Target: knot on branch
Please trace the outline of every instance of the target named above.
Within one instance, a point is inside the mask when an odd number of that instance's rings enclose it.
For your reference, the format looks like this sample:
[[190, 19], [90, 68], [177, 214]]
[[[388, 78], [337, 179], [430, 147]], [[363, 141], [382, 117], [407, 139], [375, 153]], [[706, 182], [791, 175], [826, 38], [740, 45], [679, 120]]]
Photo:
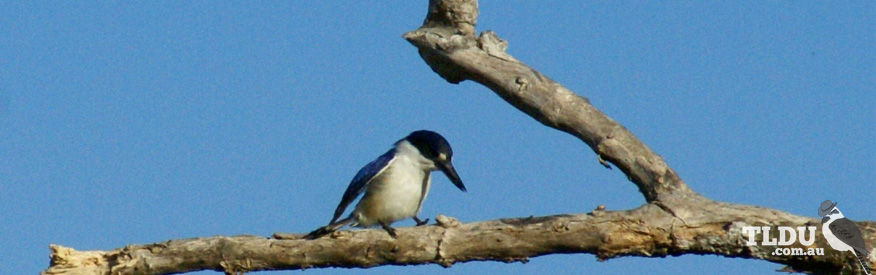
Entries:
[[460, 34], [467, 36], [473, 36], [475, 32], [474, 27], [476, 23], [478, 12], [477, 1], [473, 0], [431, 0], [429, 4], [429, 9], [425, 20], [422, 26], [427, 28], [438, 27], [449, 27], [455, 29]]
[[438, 225], [444, 228], [451, 228], [458, 227], [460, 224], [459, 220], [455, 219], [456, 218], [446, 216], [439, 214], [435, 218]]
[[499, 58], [506, 61], [516, 62], [519, 63], [519, 61], [515, 59], [510, 55], [506, 53], [506, 50], [508, 45], [507, 41], [500, 38], [492, 31], [483, 31], [477, 39], [478, 47], [484, 51], [491, 56]]

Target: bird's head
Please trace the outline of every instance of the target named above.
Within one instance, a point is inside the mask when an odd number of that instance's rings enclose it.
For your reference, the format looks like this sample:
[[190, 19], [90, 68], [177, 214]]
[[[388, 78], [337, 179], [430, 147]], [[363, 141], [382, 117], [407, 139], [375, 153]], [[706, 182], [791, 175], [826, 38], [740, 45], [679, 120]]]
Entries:
[[427, 130], [420, 130], [413, 132], [403, 139], [418, 149], [422, 156], [432, 161], [437, 169], [442, 171], [448, 177], [452, 183], [462, 191], [467, 191], [455, 169], [452, 163], [453, 152], [449, 144], [445, 138], [439, 134], [435, 132]]

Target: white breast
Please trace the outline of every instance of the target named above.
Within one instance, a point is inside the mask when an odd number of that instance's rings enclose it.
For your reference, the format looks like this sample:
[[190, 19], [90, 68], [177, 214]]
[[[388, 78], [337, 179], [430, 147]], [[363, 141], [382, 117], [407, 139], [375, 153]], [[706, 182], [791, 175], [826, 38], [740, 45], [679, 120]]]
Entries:
[[357, 226], [366, 227], [382, 222], [388, 224], [403, 219], [414, 217], [419, 211], [421, 204], [428, 192], [430, 183], [429, 174], [434, 168], [434, 164], [430, 160], [423, 158], [415, 148], [403, 140], [396, 148], [397, 152], [395, 157], [384, 171], [369, 183], [364, 195], [354, 210], [353, 214], [356, 220]]

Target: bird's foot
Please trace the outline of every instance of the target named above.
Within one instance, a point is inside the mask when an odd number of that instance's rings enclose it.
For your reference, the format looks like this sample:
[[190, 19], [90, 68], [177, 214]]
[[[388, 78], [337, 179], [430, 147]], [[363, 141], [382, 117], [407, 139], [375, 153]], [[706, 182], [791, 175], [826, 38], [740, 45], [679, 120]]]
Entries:
[[421, 220], [416, 216], [412, 218], [415, 220], [416, 224], [416, 226], [420, 226], [425, 225], [429, 222], [429, 220], [428, 218], [424, 220]]
[[397, 238], [396, 230], [388, 225], [389, 224], [383, 223], [381, 222], [380, 224], [383, 229], [386, 230], [389, 235], [393, 238]]

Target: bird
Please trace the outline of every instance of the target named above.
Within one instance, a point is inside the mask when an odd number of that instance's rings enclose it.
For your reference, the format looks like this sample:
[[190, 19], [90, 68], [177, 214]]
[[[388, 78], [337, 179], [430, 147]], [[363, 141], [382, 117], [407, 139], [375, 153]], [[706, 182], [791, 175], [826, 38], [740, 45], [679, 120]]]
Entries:
[[[305, 235], [304, 239], [316, 239], [347, 225], [358, 227], [380, 226], [393, 238], [397, 237], [395, 229], [390, 226], [393, 222], [412, 217], [418, 226], [428, 223], [428, 219], [422, 220], [417, 217], [423, 202], [429, 192], [431, 171], [441, 170], [455, 186], [463, 192], [467, 191], [452, 163], [453, 153], [450, 145], [444, 137], [437, 133], [429, 130], [418, 130], [397, 141], [389, 150], [361, 168], [350, 182], [328, 225], [319, 228]], [[349, 204], [364, 192], [364, 194], [349, 215], [345, 218], [338, 220]]]
[[870, 270], [866, 263], [869, 252], [866, 248], [866, 244], [859, 229], [854, 222], [844, 217], [840, 210], [836, 207], [836, 203], [826, 199], [821, 205], [819, 209], [819, 215], [822, 216], [822, 232], [829, 245], [834, 249], [840, 251], [851, 251], [858, 259], [866, 274], [870, 274]]

